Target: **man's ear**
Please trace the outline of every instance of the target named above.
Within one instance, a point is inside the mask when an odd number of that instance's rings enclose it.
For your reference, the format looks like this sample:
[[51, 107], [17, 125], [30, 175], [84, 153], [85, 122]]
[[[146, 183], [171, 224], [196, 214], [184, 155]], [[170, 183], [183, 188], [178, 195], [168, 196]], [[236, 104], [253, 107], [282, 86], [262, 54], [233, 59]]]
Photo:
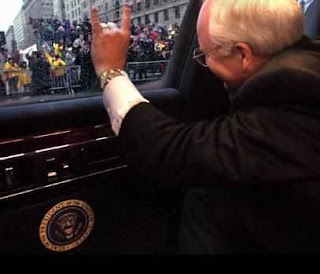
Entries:
[[253, 54], [252, 50], [249, 45], [243, 42], [240, 42], [235, 45], [235, 49], [240, 59], [241, 59], [242, 67], [245, 70], [250, 69], [250, 67], [253, 61]]

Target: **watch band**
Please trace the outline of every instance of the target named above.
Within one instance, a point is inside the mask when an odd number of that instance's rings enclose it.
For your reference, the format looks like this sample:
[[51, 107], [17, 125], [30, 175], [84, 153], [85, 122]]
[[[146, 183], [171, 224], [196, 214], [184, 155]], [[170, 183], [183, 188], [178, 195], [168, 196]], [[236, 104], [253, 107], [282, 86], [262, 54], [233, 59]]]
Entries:
[[116, 77], [121, 76], [127, 75], [125, 71], [120, 69], [109, 69], [102, 73], [100, 77], [100, 85], [103, 90], [107, 84], [113, 79]]

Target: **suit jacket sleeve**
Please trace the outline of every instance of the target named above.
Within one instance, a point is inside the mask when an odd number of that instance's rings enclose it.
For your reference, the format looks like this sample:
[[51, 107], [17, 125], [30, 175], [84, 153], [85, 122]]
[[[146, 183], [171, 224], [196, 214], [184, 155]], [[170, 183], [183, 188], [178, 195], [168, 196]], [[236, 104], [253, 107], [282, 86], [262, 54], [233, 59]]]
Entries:
[[[296, 176], [301, 169], [297, 167], [299, 163], [292, 160], [298, 158], [292, 156], [290, 148], [296, 146], [295, 141], [288, 140], [284, 135], [289, 134], [296, 134], [289, 131], [293, 127], [289, 124], [298, 122], [288, 116], [286, 120], [287, 128], [281, 124], [277, 111], [262, 108], [252, 111], [235, 113], [231, 116], [219, 117], [212, 121], [205, 121], [190, 123], [180, 123], [157, 110], [150, 104], [142, 103], [131, 109], [124, 119], [120, 131], [119, 138], [128, 162], [144, 174], [152, 176], [153, 180], [162, 184], [181, 185], [193, 185], [197, 186], [227, 183], [234, 185], [254, 184], [264, 182], [276, 182], [280, 180], [290, 180], [289, 176]], [[281, 160], [286, 161], [286, 165], [281, 165]]]

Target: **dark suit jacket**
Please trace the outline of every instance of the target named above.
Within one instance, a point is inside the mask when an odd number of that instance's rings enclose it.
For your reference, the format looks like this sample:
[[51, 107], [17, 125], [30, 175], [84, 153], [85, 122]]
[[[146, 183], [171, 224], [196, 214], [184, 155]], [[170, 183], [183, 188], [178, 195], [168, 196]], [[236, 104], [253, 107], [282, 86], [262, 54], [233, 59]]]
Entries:
[[308, 8], [304, 16], [305, 20], [305, 33], [308, 37], [313, 38], [319, 37], [320, 35], [320, 1], [318, 0], [314, 0], [313, 2]]
[[320, 252], [320, 76], [320, 45], [304, 38], [300, 43], [277, 54], [266, 66], [243, 85], [231, 103], [230, 113], [226, 116], [221, 116], [212, 121], [202, 121], [191, 123], [181, 123], [162, 113], [149, 104], [142, 103], [130, 110], [123, 122], [119, 137], [129, 163], [161, 185], [170, 185], [188, 187], [189, 191], [186, 196], [181, 229], [181, 252], [194, 253], [225, 253], [260, 252], [264, 253], [291, 252]]

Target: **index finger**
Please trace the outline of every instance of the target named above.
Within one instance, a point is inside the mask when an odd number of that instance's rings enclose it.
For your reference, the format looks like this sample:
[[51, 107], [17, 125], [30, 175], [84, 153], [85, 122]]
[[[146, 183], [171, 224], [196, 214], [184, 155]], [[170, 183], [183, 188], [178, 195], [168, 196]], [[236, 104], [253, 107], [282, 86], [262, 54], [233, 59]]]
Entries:
[[131, 13], [131, 8], [129, 3], [125, 3], [125, 4], [122, 9], [123, 10], [122, 17], [121, 26], [123, 31], [130, 32], [131, 28], [131, 23], [130, 19]]
[[101, 31], [101, 27], [100, 22], [99, 15], [98, 11], [96, 7], [93, 7], [91, 11], [91, 20], [92, 30], [92, 34], [95, 35], [99, 34]]

